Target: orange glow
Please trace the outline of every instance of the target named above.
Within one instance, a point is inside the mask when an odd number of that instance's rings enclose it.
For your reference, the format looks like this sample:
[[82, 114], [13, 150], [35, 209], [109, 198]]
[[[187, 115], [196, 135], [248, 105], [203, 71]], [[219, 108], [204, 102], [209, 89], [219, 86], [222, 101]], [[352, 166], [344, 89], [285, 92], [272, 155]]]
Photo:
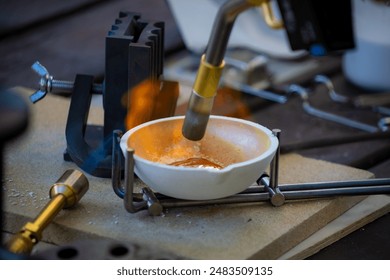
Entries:
[[[244, 94], [236, 90], [228, 88], [223, 87], [223, 88], [218, 89], [218, 93], [215, 97], [214, 103], [212, 111], [212, 114], [232, 117], [250, 120], [251, 118], [251, 112], [243, 97]], [[188, 105], [187, 103], [178, 107], [176, 111], [176, 115], [184, 115], [187, 109]]]
[[125, 122], [126, 128], [128, 130], [138, 125], [151, 120], [171, 116], [175, 113], [176, 104], [179, 93], [179, 85], [175, 82], [163, 81], [165, 82], [158, 81], [146, 80], [130, 90], [128, 97], [128, 105], [127, 114]]
[[183, 137], [181, 130], [183, 123], [183, 119], [175, 119], [156, 123], [145, 126], [135, 131], [128, 139], [128, 146], [135, 150], [135, 154], [147, 160], [164, 164], [171, 164], [180, 161], [185, 161], [194, 158], [207, 160], [224, 167], [234, 163], [246, 161], [259, 155], [266, 151], [269, 144], [266, 139], [266, 135], [258, 132], [254, 127], [237, 122], [218, 120], [210, 121], [205, 135], [201, 141], [191, 141]]
[[245, 103], [243, 97], [243, 93], [230, 88], [223, 87], [219, 89], [215, 99], [212, 114], [221, 115], [238, 118], [245, 119], [249, 119], [251, 114], [249, 107]]

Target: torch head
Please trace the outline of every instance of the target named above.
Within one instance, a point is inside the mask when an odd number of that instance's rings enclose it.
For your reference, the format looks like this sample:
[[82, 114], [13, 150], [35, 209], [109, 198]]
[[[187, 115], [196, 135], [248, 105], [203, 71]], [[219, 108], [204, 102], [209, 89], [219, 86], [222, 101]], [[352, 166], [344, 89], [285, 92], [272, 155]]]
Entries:
[[198, 141], [202, 139], [205, 133], [207, 125], [211, 112], [212, 107], [213, 105], [214, 97], [208, 97], [210, 98], [203, 97], [193, 91], [190, 98], [188, 108], [185, 117], [182, 129], [182, 133], [184, 137], [190, 140], [194, 141]]
[[206, 62], [205, 55], [203, 55], [199, 67], [189, 102], [183, 125], [182, 132], [183, 136], [188, 139], [193, 141], [197, 141], [202, 139], [204, 135], [212, 108], [217, 89], [224, 65], [223, 60], [220, 65], [216, 66]]

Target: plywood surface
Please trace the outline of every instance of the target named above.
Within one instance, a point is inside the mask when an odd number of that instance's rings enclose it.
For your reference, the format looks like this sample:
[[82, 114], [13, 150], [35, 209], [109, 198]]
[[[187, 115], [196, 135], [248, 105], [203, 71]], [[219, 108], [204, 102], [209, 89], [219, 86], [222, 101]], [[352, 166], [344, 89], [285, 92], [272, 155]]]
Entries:
[[[353, 232], [363, 227], [367, 224], [390, 212], [390, 196], [386, 195], [377, 195], [373, 196], [369, 196], [332, 221], [323, 228], [319, 230], [296, 246], [278, 258], [281, 259], [303, 259], [308, 257]], [[390, 256], [390, 252], [387, 252], [387, 256]], [[365, 259], [364, 255], [359, 258]], [[356, 244], [356, 246], [361, 246], [361, 244]], [[385, 249], [386, 244], [383, 244]]]
[[[165, 212], [163, 216], [151, 217], [145, 212], [130, 214], [125, 211], [122, 200], [117, 197], [112, 190], [110, 179], [102, 179], [87, 175], [90, 182], [90, 189], [77, 207], [62, 211], [44, 233], [44, 241], [60, 245], [84, 239], [104, 238], [144, 244], [169, 251], [179, 256], [198, 259], [244, 259], [249, 258], [272, 259], [277, 258], [359, 202], [363, 197], [338, 198], [288, 203], [276, 209], [267, 203], [252, 205], [213, 206], [197, 208], [173, 209]], [[14, 233], [28, 220], [32, 219], [48, 201], [48, 189], [66, 169], [77, 168], [73, 163], [63, 161], [62, 155], [66, 145], [64, 136], [69, 100], [60, 97], [48, 96], [43, 100], [31, 107], [30, 125], [28, 131], [13, 143], [7, 145], [5, 153], [5, 170], [3, 187], [6, 207], [5, 216], [6, 220], [5, 229]], [[360, 179], [372, 177], [369, 172], [327, 162], [305, 158], [295, 154], [281, 156], [280, 169], [280, 183], [291, 183], [334, 180]], [[101, 119], [101, 109], [98, 102], [91, 108], [90, 122], [98, 123]], [[23, 90], [26, 97], [32, 92]]]

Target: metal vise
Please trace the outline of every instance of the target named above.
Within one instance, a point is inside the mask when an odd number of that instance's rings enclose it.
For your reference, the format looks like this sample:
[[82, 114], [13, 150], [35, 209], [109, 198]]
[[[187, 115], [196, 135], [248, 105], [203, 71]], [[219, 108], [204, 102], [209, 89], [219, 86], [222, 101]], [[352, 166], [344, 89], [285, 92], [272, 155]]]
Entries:
[[[158, 94], [165, 95], [170, 94], [168, 104], [156, 114], [148, 116], [152, 119], [171, 116], [174, 112], [178, 95], [178, 83], [158, 80], [163, 72], [164, 42], [164, 22], [142, 20], [140, 14], [129, 12], [120, 12], [106, 37], [105, 62], [105, 76], [103, 85], [93, 83], [94, 76], [76, 74], [75, 82], [55, 80], [42, 65], [37, 62], [31, 68], [40, 75], [40, 88], [30, 98], [33, 103], [37, 102], [48, 93], [70, 93], [71, 100], [66, 128], [66, 136], [67, 146], [64, 155], [65, 160], [74, 162], [82, 169], [92, 175], [106, 178], [111, 177], [112, 155], [112, 139], [114, 130], [126, 131], [125, 121], [131, 101], [130, 93], [133, 89], [144, 81], [151, 81], [158, 84]], [[104, 126], [87, 125], [88, 116], [92, 98], [92, 94], [103, 94], [104, 120]]]

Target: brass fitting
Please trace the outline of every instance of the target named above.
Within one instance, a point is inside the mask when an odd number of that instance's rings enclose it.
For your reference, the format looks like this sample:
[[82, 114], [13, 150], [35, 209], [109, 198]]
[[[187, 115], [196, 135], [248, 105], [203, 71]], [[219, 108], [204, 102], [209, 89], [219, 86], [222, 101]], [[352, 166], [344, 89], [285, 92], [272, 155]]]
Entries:
[[261, 5], [260, 3], [261, 10], [262, 8], [264, 20], [269, 27], [273, 29], [280, 29], [284, 27], [283, 21], [279, 19], [275, 18], [272, 7], [270, 1], [262, 1]]
[[205, 98], [210, 98], [216, 95], [216, 93], [222, 72], [225, 64], [224, 61], [218, 66], [211, 65], [210, 63], [206, 62], [205, 55], [202, 55], [199, 68], [197, 74], [194, 84], [193, 88], [196, 93], [201, 96]]
[[264, 20], [269, 27], [273, 29], [278, 29], [283, 28], [283, 21], [279, 19], [275, 18], [273, 11], [272, 5], [271, 4], [271, 0], [247, 0], [247, 2], [251, 5], [256, 6], [260, 6], [263, 12], [263, 14]]
[[24, 225], [19, 232], [12, 237], [8, 242], [6, 246], [9, 251], [17, 254], [28, 255], [32, 252], [33, 246], [41, 240], [43, 231], [60, 211], [61, 209], [71, 207], [75, 205], [79, 201], [89, 188], [89, 183], [84, 174], [77, 170], [67, 170], [50, 189], [50, 196], [51, 200], [39, 214], [33, 222], [29, 222]]

